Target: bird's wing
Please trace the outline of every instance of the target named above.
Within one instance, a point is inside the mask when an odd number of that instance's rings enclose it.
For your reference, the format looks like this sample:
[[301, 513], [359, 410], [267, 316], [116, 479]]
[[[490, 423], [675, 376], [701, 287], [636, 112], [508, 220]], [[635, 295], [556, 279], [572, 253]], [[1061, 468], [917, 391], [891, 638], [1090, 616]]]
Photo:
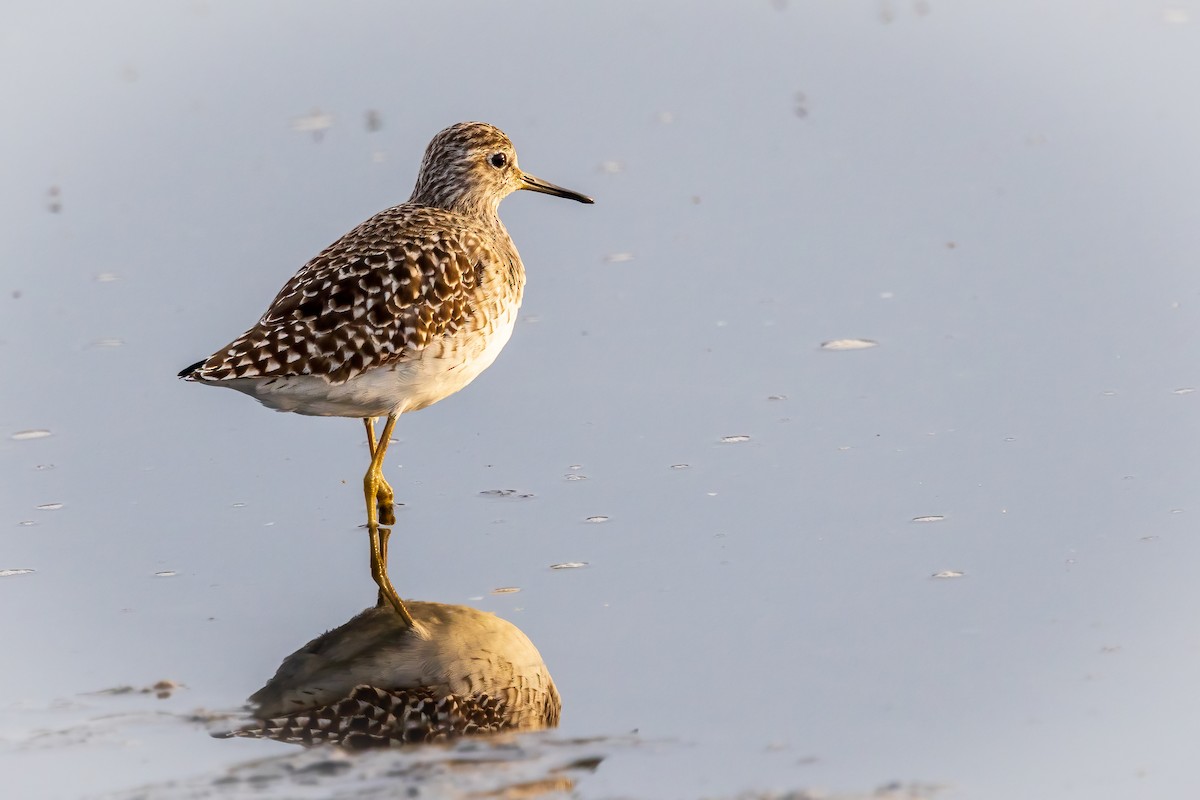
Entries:
[[497, 272], [492, 266], [503, 257], [487, 244], [484, 236], [431, 210], [399, 206], [372, 217], [317, 255], [284, 286], [257, 325], [182, 376], [197, 380], [214, 381], [242, 378], [308, 375], [325, 376], [332, 384], [341, 384], [369, 369], [410, 358], [440, 338], [486, 324], [488, 311], [479, 300], [498, 289], [487, 281], [519, 281], [519, 273], [509, 265]]

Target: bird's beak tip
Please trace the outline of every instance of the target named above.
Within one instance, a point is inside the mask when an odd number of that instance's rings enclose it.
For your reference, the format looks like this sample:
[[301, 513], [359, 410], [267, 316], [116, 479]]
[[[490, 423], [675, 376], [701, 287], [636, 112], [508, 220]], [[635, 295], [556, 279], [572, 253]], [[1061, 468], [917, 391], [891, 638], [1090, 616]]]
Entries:
[[527, 173], [521, 173], [522, 183], [520, 188], [556, 196], [577, 201], [586, 204], [594, 204], [594, 200], [586, 195], [555, 185]]

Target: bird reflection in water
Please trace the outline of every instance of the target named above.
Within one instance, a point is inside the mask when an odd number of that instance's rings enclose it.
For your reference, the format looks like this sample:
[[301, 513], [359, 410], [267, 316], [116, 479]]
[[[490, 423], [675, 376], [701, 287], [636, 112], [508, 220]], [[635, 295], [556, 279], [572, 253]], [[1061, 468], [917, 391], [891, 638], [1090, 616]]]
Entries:
[[[403, 614], [381, 595], [378, 604], [315, 639], [285, 659], [272, 679], [249, 699], [254, 722], [215, 736], [265, 738], [306, 745], [326, 743], [357, 749], [442, 741], [468, 735], [549, 728], [558, 725], [561, 706], [560, 696], [536, 647], [520, 629], [495, 615], [464, 606], [411, 600], [403, 603]], [[390, 530], [380, 529], [383, 553]]]

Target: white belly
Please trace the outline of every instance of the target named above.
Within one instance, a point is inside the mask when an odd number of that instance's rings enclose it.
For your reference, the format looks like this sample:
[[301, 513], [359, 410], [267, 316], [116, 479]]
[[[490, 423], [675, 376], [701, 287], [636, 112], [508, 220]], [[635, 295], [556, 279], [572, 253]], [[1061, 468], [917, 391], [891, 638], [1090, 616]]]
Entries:
[[430, 346], [410, 360], [368, 370], [344, 383], [335, 385], [323, 377], [310, 375], [258, 378], [239, 378], [210, 383], [244, 392], [270, 408], [307, 415], [353, 417], [376, 417], [422, 409], [462, 389], [493, 363], [511, 336], [518, 310], [513, 307], [486, 336], [462, 340], [448, 339]]

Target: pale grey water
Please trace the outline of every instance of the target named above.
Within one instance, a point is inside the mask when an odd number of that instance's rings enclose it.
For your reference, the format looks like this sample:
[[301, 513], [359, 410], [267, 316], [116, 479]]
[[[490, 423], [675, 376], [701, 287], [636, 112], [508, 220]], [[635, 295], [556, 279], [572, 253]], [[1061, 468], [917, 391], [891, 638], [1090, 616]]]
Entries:
[[[0, 30], [2, 251], [0, 570], [35, 569], [0, 581], [0, 783], [6, 797], [75, 798], [179, 779], [220, 797], [213, 781], [251, 760], [294, 753], [285, 744], [210, 740], [203, 725], [166, 715], [235, 708], [293, 649], [371, 602], [359, 483], [367, 458], [358, 423], [271, 414], [243, 396], [179, 383], [174, 373], [245, 329], [296, 267], [355, 223], [407, 197], [422, 148], [436, 130], [461, 119], [490, 120], [513, 136], [525, 169], [596, 197], [593, 208], [533, 195], [509, 198], [501, 210], [530, 272], [522, 323], [496, 365], [460, 395], [401, 422], [387, 472], [405, 506], [393, 542], [392, 575], [403, 595], [491, 609], [519, 625], [539, 647], [564, 696], [564, 724], [548, 738], [602, 737], [587, 752], [608, 757], [575, 786], [578, 797], [693, 797], [812, 787], [867, 793], [893, 781], [941, 786], [939, 798], [1185, 797], [1200, 791], [1194, 753], [1200, 726], [1196, 514], [1200, 216], [1200, 10], [1187, 3], [855, 2], [838, 3], [462, 4], [9, 3]], [[163, 679], [186, 685], [169, 699], [86, 693]], [[293, 126], [316, 110], [333, 118], [320, 139]], [[830, 353], [822, 340], [872, 338], [874, 349]], [[529, 500], [485, 498], [491, 488], [533, 493]], [[31, 428], [52, 431], [48, 439], [12, 440]]]

